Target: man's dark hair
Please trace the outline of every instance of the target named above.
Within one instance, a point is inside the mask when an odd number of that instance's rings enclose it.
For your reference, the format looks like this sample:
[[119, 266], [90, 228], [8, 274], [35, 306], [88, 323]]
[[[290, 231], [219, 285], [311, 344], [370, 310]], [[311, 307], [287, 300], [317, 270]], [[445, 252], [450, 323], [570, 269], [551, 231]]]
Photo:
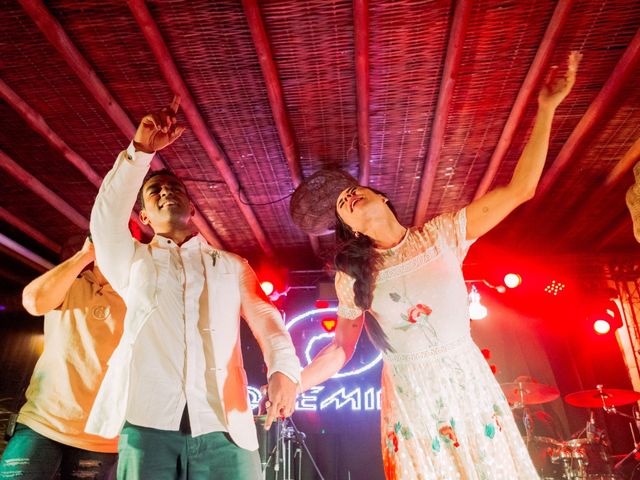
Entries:
[[184, 186], [184, 182], [174, 173], [168, 169], [164, 168], [159, 170], [149, 172], [145, 177], [141, 186], [138, 193], [138, 202], [141, 209], [145, 208], [143, 191], [144, 187], [149, 180], [155, 177], [160, 175], [172, 177], [176, 179]]

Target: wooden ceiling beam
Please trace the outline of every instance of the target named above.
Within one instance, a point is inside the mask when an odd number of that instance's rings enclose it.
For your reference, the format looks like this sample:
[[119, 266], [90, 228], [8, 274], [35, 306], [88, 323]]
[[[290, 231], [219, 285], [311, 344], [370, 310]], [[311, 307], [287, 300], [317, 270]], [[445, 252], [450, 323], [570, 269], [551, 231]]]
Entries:
[[[74, 44], [58, 21], [52, 15], [41, 0], [18, 0], [21, 5], [50, 43], [61, 55], [72, 70], [102, 108], [127, 138], [133, 138], [136, 128], [127, 115], [99, 78], [97, 74]], [[155, 168], [163, 168], [158, 164]]]
[[[284, 99], [282, 88], [266, 30], [257, 0], [243, 0], [243, 6], [254, 44], [267, 90], [268, 98], [284, 154], [288, 164], [294, 188], [298, 186], [304, 179], [301, 166], [299, 153]], [[317, 237], [309, 234], [308, 238], [314, 253], [318, 256], [320, 252], [320, 245]]]
[[274, 254], [273, 248], [256, 215], [251, 206], [244, 202], [241, 197], [241, 188], [238, 180], [225, 153], [211, 134], [204, 119], [199, 111], [197, 105], [181, 75], [165, 42], [163, 37], [144, 0], [128, 0], [127, 3], [148, 43], [161, 71], [172, 91], [180, 96], [182, 110], [196, 137], [214, 166], [218, 170], [229, 189], [233, 198], [248, 224], [263, 251], [270, 256]]
[[[135, 125], [99, 78], [97, 74], [77, 48], [58, 21], [52, 15], [41, 0], [18, 0], [21, 5], [50, 43], [58, 52], [85, 87], [125, 136], [129, 139], [133, 138], [136, 130]], [[196, 205], [196, 212], [193, 219], [195, 225], [211, 245], [217, 248], [223, 248], [224, 244], [213, 229], [208, 221]], [[152, 161], [152, 169], [161, 169], [167, 166], [157, 154]]]
[[22, 184], [47, 202], [82, 230], [89, 231], [89, 221], [69, 204], [23, 168], [3, 151], [0, 149], [0, 166]]
[[92, 184], [98, 188], [102, 181], [102, 177], [94, 171], [92, 167], [79, 155], [68, 146], [65, 141], [51, 129], [42, 116], [30, 106], [14, 91], [5, 82], [0, 79], [0, 98], [2, 98], [15, 110], [32, 129], [43, 137], [53, 148], [61, 153], [65, 159], [77, 168]]
[[640, 139], [639, 137], [613, 168], [606, 178], [603, 185], [605, 188], [609, 188], [617, 184], [634, 166], [640, 159]]
[[14, 215], [3, 207], [0, 207], [0, 220], [5, 222], [24, 233], [28, 236], [57, 254], [60, 252], [61, 246], [30, 225]]
[[560, 0], [557, 4], [539, 47], [516, 98], [488, 166], [474, 195], [475, 200], [489, 191], [501, 164], [505, 157], [524, 114], [528, 103], [546, 68], [554, 52], [557, 42], [571, 10], [574, 0]]
[[355, 58], [355, 68], [357, 115], [358, 142], [359, 174], [358, 180], [361, 185], [368, 186], [370, 179], [370, 136], [369, 113], [370, 94], [369, 87], [369, 31], [368, 0], [353, 0], [354, 14]]
[[627, 81], [631, 80], [632, 75], [640, 59], [640, 28], [622, 56], [606, 82], [564, 144], [555, 160], [542, 179], [536, 191], [536, 197], [541, 198], [547, 194], [579, 149], [588, 144], [592, 133], [597, 124], [604, 119], [608, 108], [613, 104], [620, 91]]
[[55, 266], [52, 263], [33, 252], [19, 243], [0, 233], [0, 245], [3, 251], [28, 266], [40, 272], [46, 272]]
[[280, 80], [272, 53], [269, 39], [266, 31], [257, 0], [242, 0], [245, 13], [265, 83], [269, 101], [275, 124], [279, 137], [289, 168], [292, 180], [295, 188], [302, 182], [303, 178], [297, 146], [284, 100]]
[[451, 30], [449, 36], [445, 60], [433, 125], [429, 142], [428, 152], [424, 163], [419, 190], [416, 208], [413, 221], [414, 225], [421, 225], [426, 221], [427, 213], [445, 134], [446, 126], [460, 64], [471, 11], [472, 0], [457, 0], [455, 7]]
[[[40, 113], [35, 110], [29, 105], [14, 91], [4, 82], [0, 78], [0, 98], [4, 99], [23, 119], [35, 132], [39, 134], [70, 163], [79, 170], [90, 183], [99, 188], [102, 182], [102, 178], [90, 165], [87, 161], [73, 150], [46, 122]], [[137, 214], [133, 211], [130, 218], [140, 225], [141, 229], [149, 235], [152, 235], [151, 229], [140, 222]]]
[[608, 234], [596, 245], [595, 249], [596, 253], [602, 250], [610, 243], [620, 236], [620, 235], [628, 233], [631, 236], [633, 236], [633, 227], [630, 215], [628, 211], [624, 213], [626, 213], [620, 221], [610, 229]]
[[639, 137], [612, 169], [602, 184], [601, 188], [596, 190], [593, 195], [590, 195], [586, 201], [580, 203], [580, 208], [572, 208], [581, 200], [577, 199], [571, 204], [567, 205], [571, 214], [560, 220], [560, 225], [572, 225], [572, 227], [564, 231], [560, 237], [555, 241], [557, 245], [577, 236], [583, 231], [588, 222], [589, 215], [599, 206], [607, 204], [607, 199], [611, 194], [621, 180], [633, 167], [636, 162], [640, 159], [640, 139]]
[[[275, 124], [285, 157], [287, 161], [294, 189], [303, 181], [304, 177], [301, 166], [299, 152], [284, 99], [282, 87], [273, 56], [269, 39], [257, 0], [242, 0], [243, 6], [265, 83], [268, 97]], [[308, 237], [313, 250], [317, 256], [321, 252], [317, 237], [309, 235]]]

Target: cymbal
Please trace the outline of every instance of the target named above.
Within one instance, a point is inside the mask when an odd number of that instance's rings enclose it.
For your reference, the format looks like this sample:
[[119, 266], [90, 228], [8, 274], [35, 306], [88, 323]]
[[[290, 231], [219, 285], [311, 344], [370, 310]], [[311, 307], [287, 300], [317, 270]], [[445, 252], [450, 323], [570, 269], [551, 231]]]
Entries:
[[619, 406], [630, 404], [640, 400], [640, 393], [632, 390], [608, 388], [597, 389], [580, 391], [569, 394], [564, 397], [564, 400], [571, 405], [579, 407], [590, 408], [599, 408], [604, 406], [608, 407]]
[[552, 386], [535, 382], [510, 382], [501, 384], [502, 389], [507, 399], [510, 404], [516, 404], [522, 402], [527, 405], [547, 403], [548, 402], [554, 400], [560, 396], [558, 389]]

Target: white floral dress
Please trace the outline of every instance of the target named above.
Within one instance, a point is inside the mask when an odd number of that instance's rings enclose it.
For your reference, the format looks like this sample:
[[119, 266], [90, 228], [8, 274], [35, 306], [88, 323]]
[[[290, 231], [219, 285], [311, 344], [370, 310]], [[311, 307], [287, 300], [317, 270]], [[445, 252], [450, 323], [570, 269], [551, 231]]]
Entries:
[[[380, 324], [395, 352], [384, 354], [382, 377], [381, 439], [385, 473], [388, 479], [432, 480], [475, 479], [507, 480], [539, 478], [515, 423], [507, 402], [484, 357], [470, 337], [467, 291], [460, 267], [471, 242], [466, 240], [466, 222], [465, 209], [457, 213], [441, 215], [419, 227], [409, 229], [400, 244], [391, 249], [381, 250], [382, 264], [377, 277], [370, 311]], [[354, 319], [363, 312], [354, 304], [353, 278], [339, 271], [336, 278], [340, 317]]]

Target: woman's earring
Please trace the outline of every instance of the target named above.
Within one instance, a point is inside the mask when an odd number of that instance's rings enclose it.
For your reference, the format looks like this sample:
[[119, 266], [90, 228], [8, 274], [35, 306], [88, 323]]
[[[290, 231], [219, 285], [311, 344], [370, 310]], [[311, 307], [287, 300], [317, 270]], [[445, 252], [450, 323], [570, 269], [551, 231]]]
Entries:
[[354, 235], [356, 238], [360, 238], [360, 232], [355, 231], [354, 234]]

